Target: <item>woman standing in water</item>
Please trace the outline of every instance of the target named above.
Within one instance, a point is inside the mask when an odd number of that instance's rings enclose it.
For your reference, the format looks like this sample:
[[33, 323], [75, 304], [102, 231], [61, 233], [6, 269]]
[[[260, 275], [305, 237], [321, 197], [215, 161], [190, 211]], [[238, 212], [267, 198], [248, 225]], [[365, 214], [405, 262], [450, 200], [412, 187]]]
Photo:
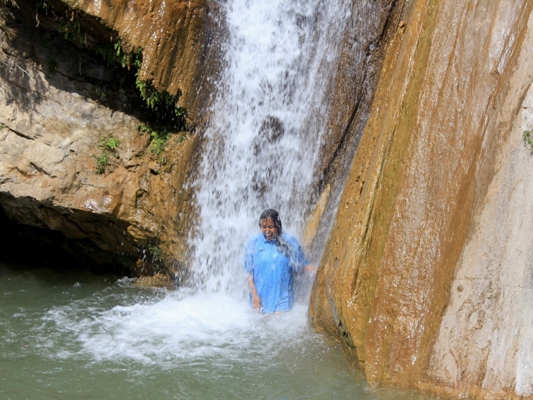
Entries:
[[245, 268], [248, 275], [248, 283], [251, 293], [251, 303], [254, 310], [267, 314], [291, 310], [294, 301], [293, 275], [303, 270], [311, 272], [317, 271], [315, 267], [309, 264], [297, 240], [291, 235], [282, 232], [282, 226], [278, 211], [271, 209], [267, 209], [260, 215], [259, 222], [261, 233], [252, 238], [248, 243], [246, 250]]

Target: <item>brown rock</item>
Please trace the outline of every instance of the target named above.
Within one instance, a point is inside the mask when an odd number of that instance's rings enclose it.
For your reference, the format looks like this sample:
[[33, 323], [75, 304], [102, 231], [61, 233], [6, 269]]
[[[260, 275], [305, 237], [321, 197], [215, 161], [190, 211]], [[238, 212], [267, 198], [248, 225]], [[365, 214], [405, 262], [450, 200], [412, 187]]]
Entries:
[[[66, 75], [57, 70], [50, 72], [37, 56], [22, 58], [20, 54], [31, 54], [26, 47], [31, 48], [44, 59], [54, 56], [58, 66], [63, 64], [61, 53], [53, 52], [63, 39], [57, 34], [44, 32], [49, 37], [46, 47], [36, 37], [44, 35], [19, 20], [9, 23], [18, 38], [12, 42], [0, 31], [3, 56], [0, 66], [0, 80], [3, 91], [0, 102], [0, 204], [6, 216], [17, 224], [35, 228], [31, 236], [72, 253], [94, 268], [110, 267], [133, 275], [143, 270], [136, 266], [138, 260], [147, 265], [143, 272], [150, 274], [163, 270], [173, 279], [184, 274], [186, 259], [186, 241], [192, 213], [188, 202], [191, 192], [184, 186], [193, 166], [197, 139], [186, 132], [172, 134], [164, 152], [158, 155], [152, 153], [149, 133], [138, 130], [143, 122], [126, 112], [130, 108], [114, 109], [107, 106], [116, 100], [128, 102], [126, 93], [109, 93], [108, 102], [100, 102], [93, 95], [97, 88], [80, 75]], [[65, 42], [61, 45], [70, 50], [63, 52], [67, 61], [85, 57], [86, 53]], [[118, 140], [120, 144], [115, 150], [105, 148], [101, 142], [110, 138]], [[61, 232], [63, 238], [52, 243], [45, 232], [50, 231]], [[97, 173], [97, 163], [102, 162], [101, 174]], [[23, 46], [21, 51], [12, 48], [16, 44]], [[107, 156], [107, 165], [103, 161]]]
[[[392, 384], [451, 394], [496, 398], [531, 396], [530, 348], [525, 339], [530, 331], [529, 318], [510, 317], [520, 313], [511, 299], [520, 299], [519, 304], [526, 303], [527, 289], [517, 291], [517, 295], [505, 295], [509, 288], [502, 277], [508, 274], [523, 276], [526, 261], [506, 256], [511, 243], [520, 236], [510, 223], [518, 224], [508, 200], [514, 196], [500, 173], [500, 186], [489, 186], [500, 166], [516, 165], [518, 149], [522, 146], [516, 114], [532, 80], [529, 51], [530, 45], [532, 2], [519, 2], [510, 7], [499, 2], [435, 2], [417, 1], [406, 6], [401, 17], [405, 24], [390, 43], [370, 117], [355, 158], [340, 204], [336, 220], [320, 266], [311, 301], [311, 317], [318, 328], [335, 336], [343, 343], [351, 360], [361, 366], [371, 384]], [[495, 214], [482, 209], [484, 204], [495, 204], [494, 195], [500, 191], [498, 223], [490, 222]], [[488, 258], [479, 254], [479, 250], [497, 248], [497, 256]], [[529, 179], [515, 172], [514, 182]], [[483, 233], [478, 223], [493, 227]], [[483, 210], [486, 214], [480, 222], [477, 215]], [[513, 145], [505, 145], [513, 137]]]

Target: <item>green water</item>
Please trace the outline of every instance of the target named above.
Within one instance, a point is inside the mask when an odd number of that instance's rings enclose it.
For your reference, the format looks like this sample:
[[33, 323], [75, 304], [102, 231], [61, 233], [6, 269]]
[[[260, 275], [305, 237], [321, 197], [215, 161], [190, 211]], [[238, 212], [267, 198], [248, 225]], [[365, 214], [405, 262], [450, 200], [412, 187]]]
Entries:
[[290, 399], [418, 399], [429, 398], [410, 392], [401, 392], [388, 389], [369, 390], [358, 372], [349, 369], [340, 348], [314, 332], [306, 325], [305, 306], [300, 305], [282, 317], [261, 317], [250, 312], [247, 303], [217, 295], [202, 296], [157, 290], [135, 288], [128, 279], [80, 272], [0, 264], [0, 399]]

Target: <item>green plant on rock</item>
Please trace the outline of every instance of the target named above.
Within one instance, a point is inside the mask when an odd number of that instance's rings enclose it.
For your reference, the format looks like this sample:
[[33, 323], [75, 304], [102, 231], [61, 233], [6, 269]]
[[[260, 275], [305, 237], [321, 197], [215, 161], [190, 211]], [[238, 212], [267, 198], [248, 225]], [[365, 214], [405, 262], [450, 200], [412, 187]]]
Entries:
[[112, 49], [108, 46], [100, 46], [97, 52], [102, 55], [108, 66], [112, 66], [116, 62], [120, 63], [121, 67], [129, 69], [133, 66], [135, 70], [139, 70], [142, 64], [142, 49], [140, 48], [132, 52], [125, 52], [123, 48], [121, 40], [119, 40], [112, 45]]
[[112, 152], [116, 152], [121, 146], [121, 143], [119, 139], [112, 136], [108, 138], [99, 137], [99, 141], [100, 139], [100, 144], [99, 144], [102, 149], [107, 150]]
[[81, 28], [79, 20], [75, 19], [72, 21], [64, 17], [60, 21], [58, 31], [60, 33], [62, 33], [65, 39], [80, 43], [83, 43], [83, 36], [81, 32]]
[[156, 131], [152, 131], [151, 136], [152, 136], [151, 149], [152, 153], [156, 155], [160, 155], [165, 149], [168, 143], [168, 142], [170, 135], [167, 131], [162, 131], [160, 132]]
[[170, 133], [166, 130], [158, 131], [152, 129], [146, 125], [140, 125], [138, 129], [141, 132], [145, 132], [150, 134], [151, 138], [151, 144], [150, 148], [151, 152], [155, 155], [160, 155], [165, 149], [168, 143], [170, 137]]
[[100, 156], [94, 156], [97, 165], [95, 170], [96, 174], [103, 174], [106, 170], [107, 166], [110, 165], [110, 158], [111, 154], [118, 158], [117, 150], [121, 147], [121, 143], [119, 139], [112, 136], [107, 138], [99, 137], [99, 146], [103, 151]]
[[96, 174], [100, 175], [104, 173], [106, 169], [109, 164], [109, 153], [105, 152], [98, 156], [99, 157], [94, 156], [94, 157], [96, 161], [96, 171], [95, 169]]
[[149, 253], [152, 258], [153, 262], [161, 262], [162, 260], [162, 256], [160, 248], [156, 245], [149, 244], [147, 248]]
[[112, 67], [115, 61], [115, 52], [111, 46], [107, 43], [99, 43], [97, 50], [96, 48], [96, 53], [102, 57], [107, 67]]
[[533, 129], [529, 130], [525, 130], [523, 133], [523, 139], [526, 146], [529, 150], [531, 155], [532, 154], [533, 156]]
[[127, 59], [125, 54], [122, 49], [122, 44], [120, 40], [113, 45], [116, 55], [117, 59], [119, 60], [123, 68], [124, 67], [126, 66], [126, 61]]
[[175, 96], [170, 95], [167, 91], [160, 92], [156, 90], [156, 89], [146, 82], [140, 80], [139, 75], [139, 71], [137, 71], [136, 76], [136, 86], [139, 91], [141, 97], [145, 102], [149, 108], [153, 109], [157, 109], [159, 107], [167, 107], [174, 104], [176, 100]]

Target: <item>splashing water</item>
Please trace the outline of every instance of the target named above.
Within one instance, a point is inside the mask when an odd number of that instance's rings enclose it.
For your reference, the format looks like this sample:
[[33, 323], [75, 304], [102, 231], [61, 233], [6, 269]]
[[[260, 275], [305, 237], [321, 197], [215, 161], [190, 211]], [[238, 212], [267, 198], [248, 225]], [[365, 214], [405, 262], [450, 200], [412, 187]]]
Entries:
[[276, 208], [280, 213], [285, 228], [298, 237], [302, 232], [305, 216], [312, 206], [314, 172], [328, 111], [328, 86], [337, 66], [340, 41], [350, 10], [349, 1], [336, 2], [281, 0], [266, 1], [234, 0], [226, 3], [225, 13], [229, 36], [225, 52], [226, 69], [219, 86], [219, 94], [213, 106], [210, 126], [205, 133], [207, 143], [197, 184], [197, 201], [200, 212], [196, 235], [190, 240], [195, 253], [193, 262], [197, 285], [214, 292], [221, 291], [242, 297], [246, 290], [243, 275], [243, 250], [246, 240], [257, 228], [259, 214], [265, 208]]
[[349, 369], [340, 350], [327, 344], [305, 324], [305, 305], [298, 305], [289, 313], [265, 317], [250, 312], [246, 303], [231, 298], [221, 302], [218, 294], [181, 291], [167, 292], [159, 290], [134, 288], [130, 279], [125, 278], [113, 283], [107, 278], [84, 271], [60, 271], [38, 267], [11, 266], [0, 263], [0, 380], [0, 398], [13, 399], [177, 399], [404, 399], [423, 399], [396, 392], [369, 391], [361, 377]]

